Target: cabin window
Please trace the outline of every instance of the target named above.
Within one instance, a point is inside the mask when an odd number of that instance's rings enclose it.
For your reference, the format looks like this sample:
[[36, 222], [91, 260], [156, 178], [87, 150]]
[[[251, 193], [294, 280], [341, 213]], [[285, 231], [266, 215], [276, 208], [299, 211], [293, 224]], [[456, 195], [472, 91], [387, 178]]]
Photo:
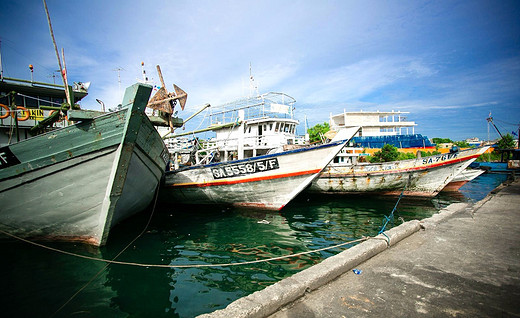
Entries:
[[283, 132], [284, 127], [284, 123], [280, 123], [280, 132]]
[[39, 105], [42, 106], [58, 106], [56, 105], [52, 105], [51, 103], [51, 99], [48, 97], [39, 97]]
[[269, 124], [270, 130], [271, 132], [273, 129], [273, 124], [271, 123]]
[[[51, 106], [59, 106], [64, 103], [64, 102], [63, 98], [52, 98], [51, 101]], [[41, 106], [41, 103], [40, 104]]]
[[[25, 101], [26, 99], [23, 97], [17, 94], [15, 97], [15, 105], [20, 106], [26, 106]], [[11, 101], [12, 100], [8, 101], [11, 102]]]
[[249, 126], [248, 134], [249, 133], [251, 133], [251, 126]]
[[279, 123], [276, 123], [275, 127], [275, 131], [278, 132], [279, 128]]
[[25, 105], [20, 105], [18, 106], [23, 106], [31, 108], [38, 108], [38, 104], [36, 99], [32, 98], [24, 98]]

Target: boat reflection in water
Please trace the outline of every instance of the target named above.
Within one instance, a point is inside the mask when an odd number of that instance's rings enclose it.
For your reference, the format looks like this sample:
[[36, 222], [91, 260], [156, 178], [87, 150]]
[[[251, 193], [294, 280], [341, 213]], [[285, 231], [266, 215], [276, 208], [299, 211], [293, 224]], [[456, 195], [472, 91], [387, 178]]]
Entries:
[[[266, 212], [211, 206], [194, 206], [158, 207], [146, 232], [119, 257], [119, 261], [173, 265], [234, 263], [314, 250], [377, 233], [384, 219], [394, 207], [396, 199], [389, 197], [357, 196], [353, 199], [334, 195], [320, 196], [304, 193], [287, 205], [282, 212]], [[293, 274], [343, 250], [345, 247], [288, 259], [254, 264], [227, 267], [175, 268], [134, 267], [125, 265], [112, 264], [57, 313], [56, 317], [82, 316], [139, 317], [191, 317], [223, 308], [236, 299], [250, 294]], [[6, 286], [0, 293], [2, 308], [6, 316], [50, 316], [102, 269], [106, 264], [55, 253], [17, 242], [1, 240], [4, 261], [0, 266]], [[141, 232], [150, 215], [150, 209], [122, 223], [111, 232], [111, 238], [104, 248], [88, 250], [82, 245], [56, 244], [52, 246], [78, 253], [111, 259]], [[432, 199], [416, 199], [404, 197], [399, 204], [394, 225], [401, 224], [400, 216], [405, 220], [425, 218], [458, 199], [440, 194]], [[460, 192], [465, 194], [476, 182], [483, 182], [472, 189], [474, 197], [482, 198], [501, 181], [493, 179], [498, 174], [484, 174], [462, 187]], [[478, 187], [487, 189], [479, 192]]]

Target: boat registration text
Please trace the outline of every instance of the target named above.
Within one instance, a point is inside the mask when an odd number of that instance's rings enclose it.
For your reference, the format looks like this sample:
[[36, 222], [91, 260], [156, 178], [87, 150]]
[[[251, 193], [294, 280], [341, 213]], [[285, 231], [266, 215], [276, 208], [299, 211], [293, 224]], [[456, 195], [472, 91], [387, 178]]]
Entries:
[[277, 158], [266, 159], [246, 162], [236, 164], [222, 165], [211, 169], [214, 178], [217, 179], [233, 177], [257, 173], [277, 169], [279, 169], [279, 164]]
[[7, 147], [0, 147], [0, 169], [6, 168], [20, 163], [20, 162], [16, 156], [11, 152], [10, 148], [6, 146]]

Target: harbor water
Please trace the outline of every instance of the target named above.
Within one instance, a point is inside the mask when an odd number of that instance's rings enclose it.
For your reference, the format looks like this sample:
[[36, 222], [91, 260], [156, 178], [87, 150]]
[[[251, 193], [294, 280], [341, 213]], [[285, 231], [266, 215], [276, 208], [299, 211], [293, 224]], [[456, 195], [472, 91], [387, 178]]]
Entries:
[[[43, 243], [52, 250], [4, 237], [0, 239], [2, 261], [0, 267], [3, 284], [0, 294], [1, 309], [4, 317], [191, 317], [223, 308], [233, 301], [263, 288], [321, 261], [346, 249], [348, 245], [333, 249], [280, 260], [231, 266], [225, 264], [246, 262], [321, 249], [367, 236], [376, 235], [397, 202], [397, 197], [362, 196], [310, 195], [303, 193], [280, 212], [264, 212], [208, 206], [203, 207], [183, 206], [157, 206], [129, 219], [112, 230], [107, 245], [101, 248], [88, 247], [81, 244]], [[455, 194], [441, 194], [432, 199], [403, 198], [397, 207], [394, 220], [387, 228], [408, 220], [426, 218], [453, 202], [480, 200], [499, 184], [507, 179], [507, 175], [486, 173], [464, 186]], [[145, 264], [141, 266], [126, 264], [111, 264], [61, 253], [57, 250], [103, 259], [115, 259], [122, 262]], [[121, 254], [117, 256], [128, 244], [142, 232], [146, 225], [144, 233]], [[166, 268], [153, 267], [152, 264], [171, 265]], [[188, 268], [175, 268], [182, 265], [194, 265]], [[197, 267], [205, 264], [216, 264], [210, 267]]]

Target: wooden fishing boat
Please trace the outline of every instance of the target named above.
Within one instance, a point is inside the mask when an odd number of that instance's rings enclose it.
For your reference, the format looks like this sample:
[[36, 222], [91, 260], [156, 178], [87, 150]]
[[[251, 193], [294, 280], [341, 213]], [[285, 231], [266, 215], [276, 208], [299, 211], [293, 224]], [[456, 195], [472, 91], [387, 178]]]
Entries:
[[462, 186], [476, 178], [485, 172], [485, 170], [479, 169], [473, 169], [467, 168], [462, 171], [452, 179], [452, 181], [442, 189], [443, 192], [447, 192], [458, 191]]
[[314, 192], [339, 193], [377, 193], [393, 195], [400, 194], [403, 189], [406, 195], [417, 196], [434, 196], [446, 186], [457, 175], [462, 171], [490, 147], [482, 147], [457, 152], [407, 160], [379, 163], [331, 163], [310, 186], [309, 191]]
[[166, 172], [165, 185], [161, 192], [161, 199], [186, 204], [219, 204], [249, 207], [270, 210], [280, 210], [309, 185], [345, 145], [357, 130], [347, 140], [339, 141], [312, 147], [304, 147], [288, 151], [237, 160], [185, 167], [177, 170]]
[[[88, 115], [76, 113], [76, 119], [83, 119], [78, 123], [58, 129], [0, 148], [0, 227], [3, 231], [16, 235], [33, 238], [83, 242], [97, 246], [105, 244], [111, 228], [120, 221], [144, 209], [151, 201], [168, 162], [168, 152], [161, 138], [144, 112], [152, 89], [151, 85], [135, 84], [126, 90], [122, 105], [128, 107], [116, 112]], [[74, 112], [69, 110], [69, 119], [74, 120]]]

